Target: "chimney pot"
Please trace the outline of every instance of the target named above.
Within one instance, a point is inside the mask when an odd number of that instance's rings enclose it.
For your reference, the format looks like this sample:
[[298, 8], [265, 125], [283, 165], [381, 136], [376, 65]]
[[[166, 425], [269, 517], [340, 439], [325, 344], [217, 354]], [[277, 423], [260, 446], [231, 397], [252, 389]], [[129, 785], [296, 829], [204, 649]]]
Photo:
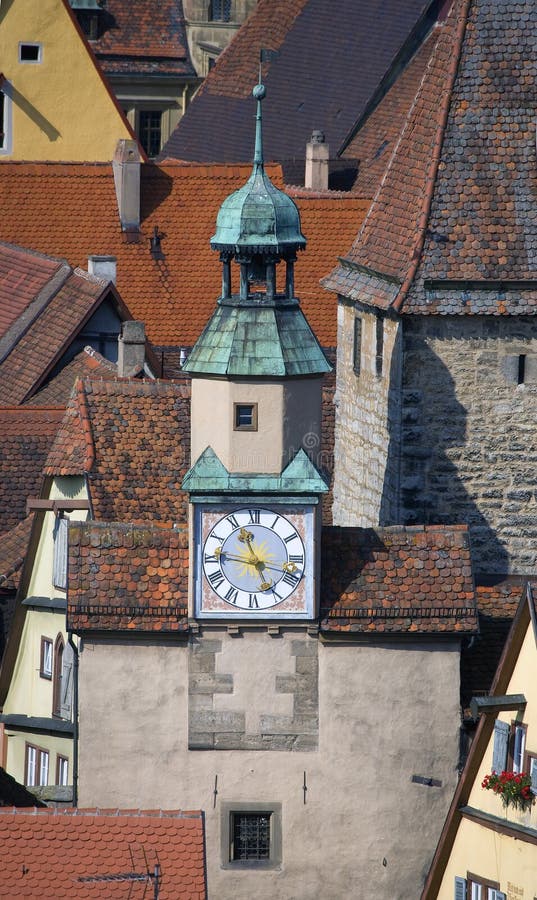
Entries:
[[88, 257], [88, 273], [106, 281], [110, 281], [115, 284], [117, 277], [117, 260], [115, 256], [97, 255], [92, 255]]
[[328, 189], [329, 146], [325, 141], [325, 134], [320, 130], [314, 130], [310, 140], [306, 146], [305, 177], [305, 187], [317, 191], [324, 191]]
[[143, 372], [145, 360], [145, 327], [143, 322], [139, 321], [130, 320], [122, 323], [122, 332], [118, 338], [118, 360], [117, 367], [119, 376], [124, 378], [137, 376]]
[[122, 231], [139, 233], [140, 227], [140, 191], [141, 161], [136, 142], [132, 140], [122, 139], [117, 144], [112, 164], [119, 215]]

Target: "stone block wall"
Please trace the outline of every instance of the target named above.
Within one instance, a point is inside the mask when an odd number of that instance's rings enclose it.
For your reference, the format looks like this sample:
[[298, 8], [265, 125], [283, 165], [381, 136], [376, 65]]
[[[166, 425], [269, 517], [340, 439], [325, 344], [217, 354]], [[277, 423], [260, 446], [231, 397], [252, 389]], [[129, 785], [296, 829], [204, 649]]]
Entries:
[[[338, 346], [336, 404], [333, 520], [336, 525], [372, 526], [380, 524], [391, 524], [398, 521], [398, 474], [401, 359], [398, 320], [384, 317], [382, 373], [377, 371], [377, 314], [356, 308], [340, 298], [338, 310]], [[353, 364], [354, 338], [354, 320], [357, 315], [362, 320], [361, 362], [359, 375], [355, 372]]]
[[535, 477], [537, 458], [537, 321], [530, 317], [409, 317], [404, 320], [401, 485], [402, 519], [405, 523], [469, 523], [476, 571], [487, 573], [534, 573], [537, 569], [537, 488]]

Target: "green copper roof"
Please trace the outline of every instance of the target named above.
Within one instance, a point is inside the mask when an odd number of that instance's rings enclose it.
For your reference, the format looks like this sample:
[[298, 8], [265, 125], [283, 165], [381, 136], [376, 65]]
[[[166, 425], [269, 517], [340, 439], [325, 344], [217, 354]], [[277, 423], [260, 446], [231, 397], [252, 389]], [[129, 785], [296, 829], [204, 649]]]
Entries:
[[219, 459], [211, 447], [207, 447], [186, 475], [182, 484], [183, 490], [193, 493], [233, 493], [237, 492], [262, 493], [315, 494], [326, 493], [328, 486], [303, 449], [301, 448], [280, 475], [230, 474]]
[[273, 301], [250, 298], [247, 302], [234, 297], [227, 300], [221, 300], [183, 367], [184, 371], [194, 374], [206, 374], [235, 376], [301, 376], [327, 373], [331, 368], [296, 299], [290, 300], [279, 298]]
[[274, 186], [264, 171], [262, 145], [262, 125], [261, 102], [265, 95], [265, 88], [261, 83], [254, 87], [253, 95], [257, 99], [256, 136], [253, 169], [252, 174], [245, 185], [225, 199], [217, 216], [216, 233], [211, 239], [211, 247], [219, 250], [232, 249], [236, 253], [246, 252], [257, 253], [272, 252], [277, 254], [304, 248], [306, 241], [301, 231], [299, 210], [293, 200]]

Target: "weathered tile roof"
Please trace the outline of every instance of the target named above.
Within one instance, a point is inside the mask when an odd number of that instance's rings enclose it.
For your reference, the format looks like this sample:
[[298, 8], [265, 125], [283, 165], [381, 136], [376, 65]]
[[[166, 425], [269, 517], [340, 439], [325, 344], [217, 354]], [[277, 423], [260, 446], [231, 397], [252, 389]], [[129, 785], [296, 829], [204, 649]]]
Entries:
[[159, 0], [155, 3], [147, 0], [107, 0], [106, 8], [101, 14], [103, 32], [98, 40], [89, 42], [105, 74], [127, 74], [178, 75], [195, 77], [195, 72], [190, 59], [181, 0]]
[[[102, 877], [134, 872], [153, 872], [156, 864], [161, 866], [159, 900], [206, 900], [204, 865], [204, 832], [203, 819], [201, 811], [94, 809], [20, 809], [7, 807], [0, 809], [0, 863], [2, 871], [2, 884], [0, 890], [5, 897], [66, 898], [75, 897], [79, 900], [98, 898], [125, 898], [133, 884], [125, 880]], [[153, 896], [154, 884], [149, 880], [139, 889]]]
[[463, 708], [468, 707], [471, 697], [488, 694], [514, 617], [526, 582], [524, 577], [512, 576], [498, 583], [489, 585], [477, 584], [476, 589], [476, 598], [478, 611], [479, 633], [469, 644], [463, 647], [461, 658], [461, 697]]
[[21, 571], [28, 545], [33, 519], [32, 513], [23, 519], [9, 531], [0, 535], [0, 589], [16, 589], [19, 583]]
[[533, 3], [528, 0], [457, 0], [442, 30], [380, 188], [351, 250], [324, 284], [348, 298], [417, 314], [468, 314], [509, 315], [534, 314], [537, 309], [537, 233], [535, 167], [535, 109], [537, 105], [537, 20]]
[[[244, 183], [250, 174], [251, 166], [200, 166], [175, 164], [142, 165], [142, 235], [140, 244], [127, 243], [120, 229], [112, 170], [109, 165], [5, 163], [0, 163], [0, 183], [3, 211], [0, 236], [6, 240], [15, 240], [44, 252], [63, 254], [73, 266], [87, 267], [87, 257], [92, 254], [114, 254], [118, 261], [117, 287], [134, 318], [144, 320], [148, 339], [157, 346], [192, 346], [212, 313], [221, 289], [221, 269], [217, 253], [210, 250], [209, 239], [214, 232], [217, 212], [225, 197]], [[336, 299], [319, 285], [319, 279], [330, 271], [336, 256], [352, 242], [368, 204], [356, 196], [332, 195], [325, 197], [302, 194], [296, 200], [302, 217], [302, 229], [309, 242], [305, 253], [300, 254], [296, 267], [296, 289], [309, 322], [323, 346], [336, 346]], [[161, 242], [166, 259], [158, 263], [149, 254], [149, 241], [156, 225], [165, 236]], [[267, 172], [278, 187], [283, 187], [281, 167], [267, 166]], [[54, 218], [42, 197], [55, 196]]]
[[[40, 294], [50, 283], [54, 276], [62, 266], [62, 261], [26, 251], [18, 247], [4, 244], [0, 242], [0, 338], [4, 339], [7, 331], [28, 308], [31, 304], [38, 300]], [[3, 339], [0, 348], [4, 345]]]
[[137, 526], [114, 523], [88, 522], [69, 526], [69, 579], [67, 613], [67, 627], [77, 632], [96, 631], [180, 632], [188, 630], [188, 529], [161, 528], [147, 524]]
[[220, 57], [163, 150], [163, 156], [202, 161], [245, 161], [252, 157], [252, 112], [251, 89], [256, 82], [260, 47], [279, 51], [279, 57], [263, 66], [262, 78], [267, 87], [267, 98], [264, 105], [265, 158], [279, 161], [304, 157], [306, 144], [315, 128], [323, 130], [334, 156], [400, 53], [409, 36], [430, 5], [429, 0], [385, 0], [380, 14], [377, 0], [339, 0], [337, 14], [326, 0], [260, 0], [256, 8]]
[[41, 388], [37, 393], [32, 396], [30, 402], [32, 406], [67, 406], [76, 379], [88, 377], [107, 379], [117, 379], [117, 366], [109, 361], [91, 346], [87, 346], [68, 363]]
[[0, 534], [10, 530], [20, 521], [26, 517], [26, 501], [28, 496], [39, 496], [42, 480], [42, 471], [47, 455], [64, 413], [64, 408], [34, 408], [26, 406], [0, 409]]
[[86, 379], [77, 381], [62, 424], [51, 450], [44, 470], [47, 475], [86, 475], [95, 519], [102, 521], [177, 523], [187, 520], [187, 499], [181, 488], [182, 480], [189, 466], [190, 442], [190, 383], [186, 380], [180, 382], [134, 381], [122, 380], [110, 381]]
[[471, 567], [468, 532], [465, 526], [396, 527], [371, 529], [330, 527], [322, 530], [321, 628], [326, 631], [397, 634], [474, 633], [477, 628], [477, 616]]
[[21, 334], [17, 334], [0, 360], [0, 405], [9, 406], [24, 402], [44, 381], [83, 325], [106, 297], [118, 300], [110, 285], [80, 269], [68, 270], [46, 305]]

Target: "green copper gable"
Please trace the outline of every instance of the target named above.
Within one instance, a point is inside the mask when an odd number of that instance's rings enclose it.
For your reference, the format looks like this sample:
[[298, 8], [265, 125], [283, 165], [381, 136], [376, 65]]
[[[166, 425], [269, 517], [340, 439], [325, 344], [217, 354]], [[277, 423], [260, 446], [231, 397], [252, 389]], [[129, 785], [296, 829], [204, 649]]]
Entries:
[[190, 493], [224, 493], [295, 494], [320, 494], [328, 491], [328, 485], [301, 447], [297, 453], [280, 475], [259, 475], [247, 473], [230, 474], [219, 459], [211, 447], [207, 447], [186, 475], [182, 484], [182, 489]]
[[205, 374], [235, 376], [296, 376], [318, 375], [328, 372], [331, 368], [296, 299], [291, 301], [243, 303], [236, 297], [229, 301], [221, 301], [193, 349], [183, 369], [192, 374]]

